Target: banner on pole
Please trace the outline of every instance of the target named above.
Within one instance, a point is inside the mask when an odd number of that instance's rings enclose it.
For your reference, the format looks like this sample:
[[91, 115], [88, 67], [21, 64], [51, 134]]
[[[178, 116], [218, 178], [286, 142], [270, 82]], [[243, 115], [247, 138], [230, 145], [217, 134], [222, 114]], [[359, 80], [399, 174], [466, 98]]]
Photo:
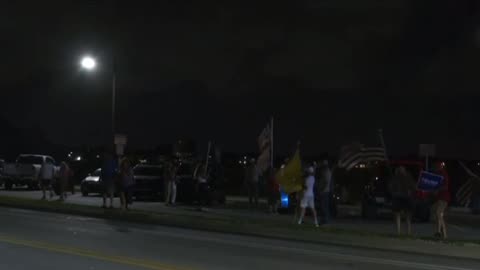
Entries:
[[257, 167], [260, 173], [262, 174], [266, 172], [271, 165], [272, 155], [271, 157], [272, 149], [272, 130], [270, 125], [267, 125], [262, 131], [260, 135], [257, 140], [260, 152], [260, 154], [258, 158], [257, 159]]
[[423, 170], [420, 174], [420, 178], [418, 184], [418, 189], [424, 191], [430, 192], [436, 190], [443, 184], [444, 178], [443, 176], [424, 171]]

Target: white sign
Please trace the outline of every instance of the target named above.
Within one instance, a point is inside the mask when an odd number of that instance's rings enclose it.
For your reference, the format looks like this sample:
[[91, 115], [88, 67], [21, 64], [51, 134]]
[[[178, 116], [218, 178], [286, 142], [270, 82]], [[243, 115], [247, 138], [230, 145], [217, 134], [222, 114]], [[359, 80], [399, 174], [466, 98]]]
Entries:
[[122, 134], [115, 134], [114, 140], [114, 144], [117, 145], [126, 145], [127, 143], [127, 136]]
[[436, 145], [434, 144], [420, 144], [419, 147], [419, 155], [422, 156], [426, 157], [428, 156], [430, 157], [435, 156], [436, 152]]
[[119, 144], [117, 144], [115, 148], [116, 150], [116, 154], [119, 156], [123, 156], [124, 154], [125, 145]]

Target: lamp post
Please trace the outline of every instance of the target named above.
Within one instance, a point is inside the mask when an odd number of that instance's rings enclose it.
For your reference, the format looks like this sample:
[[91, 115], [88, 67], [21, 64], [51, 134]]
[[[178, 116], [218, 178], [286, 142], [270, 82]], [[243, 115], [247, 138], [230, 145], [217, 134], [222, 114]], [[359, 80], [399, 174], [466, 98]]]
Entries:
[[[116, 100], [116, 76], [115, 71], [113, 66], [112, 73], [112, 111], [111, 109], [112, 114], [111, 119], [112, 135], [115, 136], [115, 122]], [[90, 56], [84, 56], [81, 60], [80, 62], [81, 68], [87, 71], [91, 72], [95, 70], [97, 66], [97, 62], [96, 59]]]

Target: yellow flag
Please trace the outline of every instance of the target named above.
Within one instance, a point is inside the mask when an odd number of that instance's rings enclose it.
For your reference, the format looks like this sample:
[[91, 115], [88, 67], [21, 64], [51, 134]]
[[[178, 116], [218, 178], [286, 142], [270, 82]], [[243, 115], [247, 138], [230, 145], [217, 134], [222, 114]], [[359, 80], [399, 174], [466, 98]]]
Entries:
[[297, 149], [292, 159], [286, 164], [284, 168], [279, 171], [276, 176], [277, 181], [284, 192], [288, 193], [292, 193], [300, 191], [303, 189], [303, 178], [301, 162], [299, 150]]

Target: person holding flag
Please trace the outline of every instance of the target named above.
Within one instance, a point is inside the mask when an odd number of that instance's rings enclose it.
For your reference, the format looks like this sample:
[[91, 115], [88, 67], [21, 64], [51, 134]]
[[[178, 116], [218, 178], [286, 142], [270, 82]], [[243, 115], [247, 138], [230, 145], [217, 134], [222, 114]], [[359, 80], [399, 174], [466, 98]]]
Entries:
[[302, 198], [303, 194], [303, 184], [304, 186], [302, 167], [299, 149], [297, 145], [297, 149], [294, 155], [290, 160], [286, 160], [285, 163], [277, 173], [276, 178], [282, 192], [287, 194], [291, 194], [293, 193], [297, 195], [296, 197], [297, 205], [295, 211], [294, 219], [294, 223], [298, 222], [298, 217], [300, 210], [300, 202]]

